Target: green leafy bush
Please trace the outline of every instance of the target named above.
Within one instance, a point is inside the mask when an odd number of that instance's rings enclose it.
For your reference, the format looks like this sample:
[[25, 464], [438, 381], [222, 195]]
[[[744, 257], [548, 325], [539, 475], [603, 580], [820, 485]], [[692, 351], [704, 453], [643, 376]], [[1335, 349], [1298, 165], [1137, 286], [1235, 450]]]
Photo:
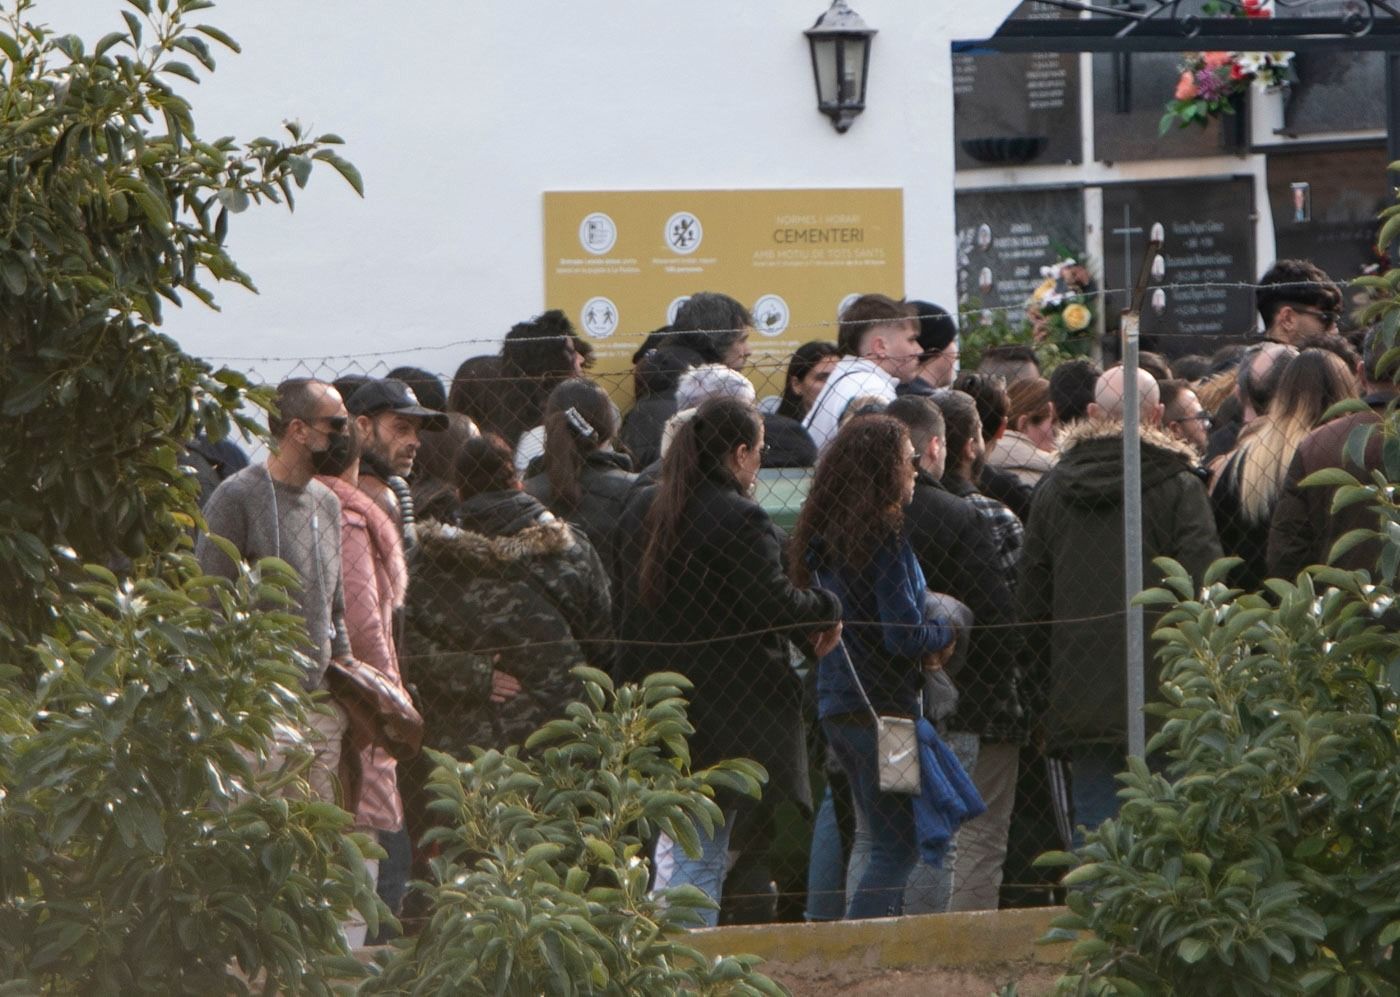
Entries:
[[15, 0], [0, 14], [0, 286], [0, 467], [0, 586], [10, 597], [0, 602], [0, 644], [17, 657], [35, 633], [47, 631], [62, 590], [52, 545], [70, 546], [82, 559], [101, 563], [171, 549], [193, 522], [195, 484], [180, 466], [181, 445], [201, 429], [220, 439], [233, 422], [253, 426], [239, 408], [246, 396], [247, 379], [233, 370], [214, 372], [156, 331], [164, 305], [191, 297], [212, 306], [210, 280], [253, 286], [224, 248], [230, 216], [251, 204], [271, 200], [289, 204], [317, 161], [327, 162], [359, 189], [359, 175], [331, 149], [339, 137], [304, 138], [296, 123], [287, 124], [291, 144], [262, 137], [240, 146], [231, 138], [203, 141], [195, 130], [191, 105], [174, 87], [215, 67], [215, 51], [237, 51], [237, 43], [213, 25], [190, 23], [189, 16], [213, 5], [206, 0], [127, 0], [111, 32], [92, 45], [33, 22], [33, 0]]
[[433, 864], [434, 883], [420, 885], [432, 896], [433, 914], [420, 935], [400, 943], [361, 993], [468, 994], [777, 994], [783, 989], [753, 970], [753, 957], [728, 957], [712, 963], [674, 938], [679, 929], [701, 923], [697, 911], [712, 903], [692, 886], [666, 890], [661, 898], [648, 895], [644, 843], [659, 829], [694, 854], [699, 844], [694, 824], [710, 829], [722, 816], [711, 796], [720, 787], [755, 796], [766, 773], [753, 761], [734, 761], [691, 773], [686, 735], [692, 732], [681, 695], [689, 685], [679, 674], [653, 674], [640, 686], [615, 687], [604, 673], [580, 667], [586, 696], [530, 738], [525, 753], [485, 751], [467, 763], [436, 753], [432, 808], [443, 823], [427, 839], [442, 849]]
[[1165, 704], [1148, 707], [1166, 720], [1148, 747], [1171, 757], [1167, 778], [1134, 759], [1123, 781], [1121, 814], [1092, 833], [1078, 853], [1045, 855], [1043, 863], [1075, 866], [1066, 877], [1070, 913], [1057, 921], [1056, 938], [1090, 932], [1072, 951], [1077, 971], [1062, 982], [1074, 992], [1115, 994], [1170, 993], [1194, 994], [1397, 993], [1400, 966], [1393, 944], [1400, 936], [1400, 664], [1394, 633], [1374, 621], [1393, 601], [1390, 589], [1373, 587], [1365, 575], [1318, 567], [1295, 582], [1267, 581], [1272, 599], [1227, 588], [1220, 580], [1235, 558], [1216, 563], [1200, 593], [1181, 567], [1165, 560], [1166, 588], [1144, 593], [1143, 602], [1168, 608], [1159, 628]]
[[290, 142], [199, 138], [189, 102], [174, 88], [215, 67], [215, 51], [237, 51], [238, 44], [216, 27], [189, 21], [208, 0], [133, 0], [113, 5], [113, 30], [91, 46], [35, 22], [33, 0], [14, 0], [0, 9], [0, 429], [0, 814], [0, 976], [15, 993], [242, 993], [252, 979], [278, 990], [324, 992], [335, 975], [356, 972], [337, 925], [354, 906], [372, 920], [382, 911], [363, 871], [364, 839], [349, 834], [350, 817], [331, 805], [308, 802], [296, 767], [268, 780], [249, 771], [274, 727], [299, 727], [308, 704], [299, 688], [301, 624], [285, 611], [288, 569], [268, 562], [234, 583], [202, 577], [188, 554], [189, 532], [198, 520], [196, 483], [181, 463], [182, 446], [199, 430], [219, 439], [235, 424], [254, 426], [242, 405], [267, 400], [234, 371], [213, 371], [156, 331], [164, 304], [190, 296], [212, 306], [211, 281], [252, 284], [224, 250], [230, 216], [259, 201], [291, 202], [316, 161], [325, 162], [359, 190], [359, 175], [330, 149], [338, 137], [307, 138], [289, 124]]
[[288, 992], [328, 992], [323, 981], [360, 972], [341, 939], [339, 922], [353, 906], [374, 923], [382, 909], [363, 872], [360, 850], [376, 847], [350, 830], [350, 815], [329, 804], [309, 801], [301, 776], [310, 752], [286, 772], [255, 777], [255, 765], [278, 724], [300, 726], [307, 703], [298, 683], [305, 667], [294, 642], [304, 639], [296, 616], [248, 607], [290, 604], [286, 589], [297, 581], [284, 563], [268, 560], [236, 584], [202, 575], [190, 557], [178, 563], [179, 580], [119, 580], [104, 568], [88, 567], [89, 580], [60, 605], [61, 626], [37, 648], [44, 670], [32, 695], [9, 688], [0, 717], [0, 935], [0, 977], [61, 993], [239, 993], [255, 975]]

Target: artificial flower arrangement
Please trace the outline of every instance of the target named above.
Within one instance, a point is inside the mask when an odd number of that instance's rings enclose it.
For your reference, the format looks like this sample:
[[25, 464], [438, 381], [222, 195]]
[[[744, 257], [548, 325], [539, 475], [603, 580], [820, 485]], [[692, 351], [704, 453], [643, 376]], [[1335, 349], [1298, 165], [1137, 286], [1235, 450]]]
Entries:
[[[1237, 102], [1252, 84], [1262, 90], [1277, 89], [1292, 81], [1293, 52], [1198, 52], [1185, 57], [1174, 93], [1160, 124], [1159, 133], [1164, 134], [1174, 126], [1183, 128], [1195, 124], [1205, 127], [1209, 122], [1225, 114], [1234, 114]], [[1208, 0], [1201, 12], [1208, 16], [1230, 16], [1248, 18], [1269, 18], [1272, 14], [1268, 0]]]
[[1084, 332], [1092, 325], [1094, 317], [1091, 305], [1092, 277], [1087, 267], [1071, 256], [1066, 256], [1054, 264], [1040, 269], [1042, 280], [1027, 303], [1026, 312], [1031, 323], [1034, 342], [1050, 341], [1063, 342]]
[[1196, 123], [1204, 128], [1210, 121], [1222, 115], [1235, 113], [1235, 100], [1246, 92], [1251, 84], [1265, 90], [1279, 88], [1291, 80], [1291, 65], [1294, 54], [1290, 52], [1202, 52], [1189, 55], [1183, 64], [1173, 99], [1166, 104], [1167, 110], [1161, 121], [1159, 131], [1163, 135], [1174, 126], [1183, 128]]

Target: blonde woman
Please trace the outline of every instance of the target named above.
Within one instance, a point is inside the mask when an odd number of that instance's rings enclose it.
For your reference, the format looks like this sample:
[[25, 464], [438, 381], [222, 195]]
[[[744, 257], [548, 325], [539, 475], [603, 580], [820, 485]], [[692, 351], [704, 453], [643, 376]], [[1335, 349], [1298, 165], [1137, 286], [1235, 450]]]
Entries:
[[1224, 553], [1241, 556], [1245, 561], [1231, 576], [1231, 583], [1249, 590], [1257, 589], [1267, 573], [1265, 560], [1270, 520], [1291, 461], [1301, 441], [1314, 428], [1325, 411], [1341, 399], [1358, 397], [1354, 377], [1342, 360], [1330, 352], [1308, 348], [1289, 362], [1266, 414], [1247, 425], [1232, 452], [1217, 459], [1212, 466], [1211, 498]]

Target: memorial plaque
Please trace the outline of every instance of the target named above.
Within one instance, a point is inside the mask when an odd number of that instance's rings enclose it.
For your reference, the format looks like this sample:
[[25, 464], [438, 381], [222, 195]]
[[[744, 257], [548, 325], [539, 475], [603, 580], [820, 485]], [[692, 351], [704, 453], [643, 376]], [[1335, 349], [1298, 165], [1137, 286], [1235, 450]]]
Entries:
[[[1078, 55], [1066, 53], [959, 55], [953, 56], [955, 161], [958, 169], [1081, 162], [1081, 138]], [[1078, 15], [1040, 2], [1023, 3], [1010, 19], [1052, 20], [1073, 19]]]
[[1268, 196], [1275, 229], [1277, 258], [1309, 258], [1339, 282], [1346, 282], [1377, 261], [1373, 246], [1378, 233], [1377, 215], [1386, 205], [1386, 169], [1388, 158], [1383, 145], [1371, 147], [1292, 153], [1270, 153], [1267, 165]]
[[[1123, 55], [1096, 54], [1093, 58], [1094, 115], [1093, 148], [1095, 160], [1109, 162], [1217, 156], [1226, 151], [1220, 120], [1203, 128], [1193, 125], [1185, 129], [1174, 127], [1164, 135], [1158, 131], [1168, 101], [1172, 99], [1181, 71], [1182, 55], [1167, 53], [1132, 53]], [[1232, 117], [1224, 122], [1231, 127], [1236, 124]]]
[[1385, 128], [1385, 58], [1382, 52], [1358, 52], [1342, 54], [1334, 52], [1297, 53], [1293, 66], [1298, 81], [1286, 91], [1283, 134], [1302, 135]]
[[1154, 266], [1141, 313], [1142, 347], [1175, 356], [1192, 353], [1208, 354], [1224, 343], [1250, 336], [1256, 324], [1251, 284], [1257, 275], [1254, 256], [1253, 180], [1246, 177], [1107, 186], [1103, 190], [1104, 242], [1105, 307], [1110, 328], [1116, 327], [1118, 313], [1126, 306], [1127, 290], [1135, 284], [1147, 245], [1156, 225], [1164, 238], [1160, 265]]
[[1085, 240], [1083, 196], [1079, 188], [1031, 189], [964, 192], [956, 195], [955, 208], [958, 237], [958, 308], [1007, 309], [1007, 317], [1014, 322], [1024, 318], [1024, 305], [1041, 280], [1040, 268], [1057, 262], [1067, 254], [1081, 256]]

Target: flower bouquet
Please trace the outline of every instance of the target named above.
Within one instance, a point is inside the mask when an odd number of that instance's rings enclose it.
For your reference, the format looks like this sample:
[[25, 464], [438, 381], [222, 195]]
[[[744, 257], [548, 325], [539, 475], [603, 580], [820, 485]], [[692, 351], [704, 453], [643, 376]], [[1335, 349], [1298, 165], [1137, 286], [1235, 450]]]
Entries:
[[1094, 317], [1091, 305], [1092, 277], [1087, 267], [1072, 257], [1067, 257], [1054, 264], [1040, 269], [1042, 281], [1033, 292], [1025, 308], [1031, 323], [1033, 340], [1037, 343], [1047, 341], [1063, 343], [1084, 333], [1092, 325]]
[[1253, 85], [1265, 90], [1281, 87], [1291, 80], [1292, 52], [1197, 52], [1185, 58], [1174, 94], [1160, 123], [1159, 133], [1164, 134], [1174, 126], [1183, 128], [1196, 123], [1204, 128], [1210, 121], [1222, 115], [1235, 113], [1236, 102]]

